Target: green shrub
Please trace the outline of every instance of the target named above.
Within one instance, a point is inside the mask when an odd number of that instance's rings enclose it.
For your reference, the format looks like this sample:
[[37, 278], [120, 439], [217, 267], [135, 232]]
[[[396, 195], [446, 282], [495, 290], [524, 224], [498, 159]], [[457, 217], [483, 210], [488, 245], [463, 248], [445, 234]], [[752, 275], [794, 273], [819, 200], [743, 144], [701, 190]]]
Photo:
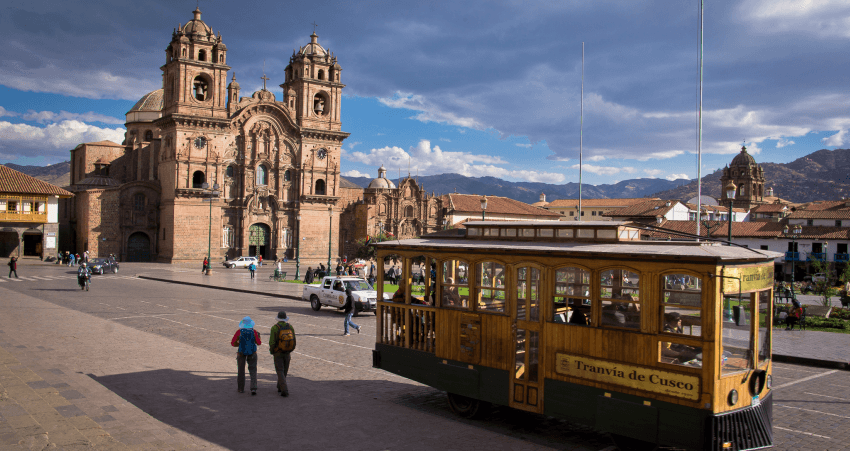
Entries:
[[850, 320], [850, 309], [834, 307], [830, 315], [830, 318], [836, 318], [846, 320]]
[[850, 322], [837, 318], [808, 317], [807, 317], [806, 321], [807, 327], [816, 328], [850, 330]]

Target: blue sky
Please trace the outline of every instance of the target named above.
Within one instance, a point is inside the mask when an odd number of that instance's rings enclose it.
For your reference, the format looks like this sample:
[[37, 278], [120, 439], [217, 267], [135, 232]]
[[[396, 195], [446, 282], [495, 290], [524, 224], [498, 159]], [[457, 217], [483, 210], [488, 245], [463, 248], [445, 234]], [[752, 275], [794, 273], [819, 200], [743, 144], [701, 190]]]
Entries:
[[[291, 51], [307, 43], [315, 20], [320, 43], [339, 57], [346, 96], [343, 101], [343, 130], [351, 133], [344, 146], [343, 174], [374, 176], [382, 163], [391, 171], [426, 175], [455, 172], [471, 176], [491, 175], [513, 181], [578, 182], [581, 69], [581, 44], [585, 41], [584, 148], [584, 182], [598, 184], [643, 177], [695, 178], [698, 0], [562, 1], [316, 1], [291, 3], [251, 0], [238, 3], [208, 0], [200, 2], [203, 20], [222, 36], [228, 48], [228, 62], [247, 96], [262, 86], [263, 63], [277, 95]], [[0, 8], [0, 162], [43, 165], [67, 160], [69, 150], [81, 142], [123, 139], [124, 113], [144, 94], [161, 86], [161, 70], [172, 28], [191, 19], [195, 1], [6, 1]], [[703, 174], [724, 166], [739, 150], [743, 139], [759, 162], [788, 162], [817, 150], [848, 147], [850, 93], [847, 88], [848, 58], [843, 58], [850, 39], [850, 3], [845, 0], [706, 0]]]

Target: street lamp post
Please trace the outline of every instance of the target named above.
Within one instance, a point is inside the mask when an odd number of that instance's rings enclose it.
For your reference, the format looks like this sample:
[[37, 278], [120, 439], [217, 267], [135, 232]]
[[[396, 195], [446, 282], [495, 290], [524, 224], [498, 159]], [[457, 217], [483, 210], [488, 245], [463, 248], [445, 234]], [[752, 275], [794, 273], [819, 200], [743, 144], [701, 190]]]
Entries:
[[790, 232], [787, 224], [783, 229], [783, 236], [791, 239], [791, 252], [786, 253], [786, 258], [789, 254], [791, 255], [792, 269], [791, 292], [793, 300], [795, 297], [794, 291], [795, 275], [795, 262], [798, 258], [797, 245], [796, 241], [802, 233], [802, 226], [799, 224], [795, 224]]
[[296, 270], [294, 280], [299, 280], [300, 274], [299, 276], [300, 264], [300, 239], [301, 241], [300, 232], [300, 226], [301, 216], [300, 211], [296, 217], [297, 222], [296, 223], [297, 238], [296, 245], [296, 254], [295, 258], [296, 262]]
[[735, 197], [736, 191], [736, 186], [732, 180], [729, 181], [725, 188], [726, 196], [729, 203], [728, 228], [728, 234], [727, 245], [731, 245], [732, 237], [733, 205], [733, 201]]
[[212, 204], [215, 198], [219, 197], [219, 186], [217, 183], [213, 185], [213, 189], [209, 191], [209, 185], [206, 181], [202, 185], [202, 189], [207, 190], [207, 200], [210, 204], [209, 213], [209, 219], [208, 242], [208, 249], [207, 258], [209, 263], [207, 267], [206, 274], [211, 273], [210, 268], [212, 263], [211, 258], [211, 222]]
[[482, 197], [480, 201], [482, 210], [482, 221], [486, 220], [485, 219], [487, 204], [487, 200], [486, 195]]
[[720, 224], [716, 224], [712, 225], [709, 221], [709, 215], [707, 209], [703, 208], [701, 217], [701, 221], [702, 225], [706, 230], [707, 238], [711, 238], [711, 233], [712, 229], [716, 229]]
[[328, 258], [327, 265], [328, 271], [329, 275], [331, 271], [331, 264], [332, 230], [332, 224], [333, 206], [329, 204], [328, 208], [329, 216], [329, 235]]

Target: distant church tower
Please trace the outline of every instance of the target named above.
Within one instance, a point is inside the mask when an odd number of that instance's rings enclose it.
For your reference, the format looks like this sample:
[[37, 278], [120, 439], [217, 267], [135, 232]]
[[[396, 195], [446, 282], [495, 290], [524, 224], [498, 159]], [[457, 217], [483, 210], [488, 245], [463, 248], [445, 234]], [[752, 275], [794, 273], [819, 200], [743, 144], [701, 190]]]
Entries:
[[732, 203], [734, 207], [749, 210], [757, 205], [766, 203], [764, 199], [765, 181], [763, 169], [756, 163], [754, 159], [747, 151], [746, 147], [742, 145], [741, 152], [732, 160], [731, 165], [724, 168], [721, 178], [721, 205], [727, 205], [728, 200], [726, 196], [725, 188], [729, 180], [733, 181], [737, 188], [735, 197]]

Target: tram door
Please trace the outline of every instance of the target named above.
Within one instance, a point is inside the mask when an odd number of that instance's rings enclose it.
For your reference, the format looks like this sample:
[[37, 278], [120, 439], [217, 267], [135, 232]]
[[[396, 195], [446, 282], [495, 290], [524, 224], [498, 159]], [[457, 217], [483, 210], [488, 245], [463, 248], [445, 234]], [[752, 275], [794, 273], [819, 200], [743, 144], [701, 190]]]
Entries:
[[542, 315], [540, 298], [542, 285], [542, 272], [538, 267], [530, 266], [516, 267], [514, 272], [515, 284], [515, 304], [511, 313], [515, 344], [512, 359], [514, 363], [511, 379], [510, 407], [535, 412], [542, 413], [542, 391], [543, 387], [542, 378], [543, 374], [540, 355], [541, 351]]

